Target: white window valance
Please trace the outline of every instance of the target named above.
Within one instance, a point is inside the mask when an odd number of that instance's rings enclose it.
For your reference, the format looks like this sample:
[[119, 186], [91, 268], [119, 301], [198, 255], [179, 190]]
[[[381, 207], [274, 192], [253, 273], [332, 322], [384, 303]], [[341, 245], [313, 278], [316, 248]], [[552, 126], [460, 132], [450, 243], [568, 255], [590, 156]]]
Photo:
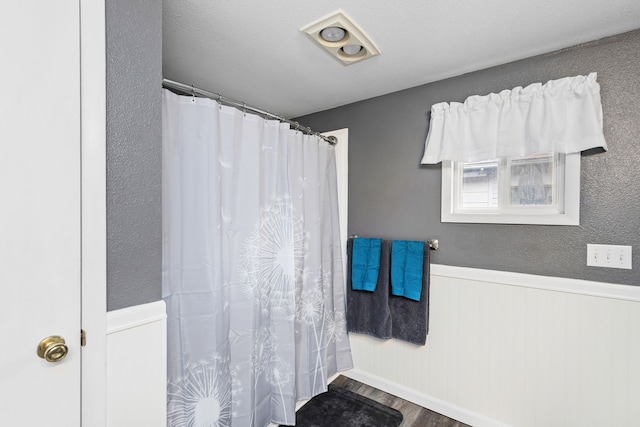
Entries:
[[575, 153], [597, 147], [607, 148], [603, 133], [603, 119], [599, 85], [596, 80], [598, 73], [592, 73], [587, 76], [568, 77], [543, 83], [534, 83], [524, 88], [520, 87], [483, 96], [471, 96], [462, 103], [455, 102], [434, 104], [431, 109], [431, 122], [425, 144], [425, 150], [421, 164], [433, 164], [445, 160], [468, 162], [507, 157], [522, 157], [538, 152], [551, 151], [561, 153]]

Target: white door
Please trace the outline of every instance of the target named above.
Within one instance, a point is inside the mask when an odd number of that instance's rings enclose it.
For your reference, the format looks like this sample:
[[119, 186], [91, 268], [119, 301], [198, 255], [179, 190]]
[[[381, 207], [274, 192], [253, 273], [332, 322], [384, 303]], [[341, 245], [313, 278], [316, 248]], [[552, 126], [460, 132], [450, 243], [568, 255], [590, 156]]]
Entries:
[[[4, 1], [0, 6], [0, 159], [0, 335], [2, 342], [0, 353], [0, 425], [25, 426], [76, 427], [80, 425], [80, 190], [80, 67], [79, 0], [39, 1]], [[40, 341], [49, 336], [60, 336], [65, 339], [68, 353], [61, 361], [49, 362], [38, 356], [36, 351]], [[58, 344], [47, 349], [50, 359], [62, 357], [64, 348]]]

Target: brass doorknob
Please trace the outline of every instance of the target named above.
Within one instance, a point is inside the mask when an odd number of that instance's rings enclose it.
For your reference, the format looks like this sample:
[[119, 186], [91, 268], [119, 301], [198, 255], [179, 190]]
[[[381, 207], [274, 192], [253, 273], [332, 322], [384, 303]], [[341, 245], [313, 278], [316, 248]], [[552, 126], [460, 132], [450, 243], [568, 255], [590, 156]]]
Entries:
[[48, 362], [53, 363], [58, 362], [65, 358], [68, 352], [68, 348], [63, 338], [59, 336], [49, 336], [41, 341], [38, 346], [37, 351], [38, 356], [42, 358]]

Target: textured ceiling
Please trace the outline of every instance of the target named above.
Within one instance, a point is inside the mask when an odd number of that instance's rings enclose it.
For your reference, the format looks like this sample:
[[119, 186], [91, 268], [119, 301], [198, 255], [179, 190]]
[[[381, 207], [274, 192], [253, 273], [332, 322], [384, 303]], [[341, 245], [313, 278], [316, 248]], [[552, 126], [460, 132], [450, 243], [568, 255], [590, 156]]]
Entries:
[[[401, 1], [363, 0], [279, 0], [259, 1], [237, 0], [163, 0], [163, 77], [237, 99], [259, 108], [288, 117], [300, 116], [427, 83], [640, 28], [640, 0], [405, 0]], [[382, 51], [382, 55], [345, 67], [315, 45], [299, 29], [339, 9], [345, 11], [373, 40]]]

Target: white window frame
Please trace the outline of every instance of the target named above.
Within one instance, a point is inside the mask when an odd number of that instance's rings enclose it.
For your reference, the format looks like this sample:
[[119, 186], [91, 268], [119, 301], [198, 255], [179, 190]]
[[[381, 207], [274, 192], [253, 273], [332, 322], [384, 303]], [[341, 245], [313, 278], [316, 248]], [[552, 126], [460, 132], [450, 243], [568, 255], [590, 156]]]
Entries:
[[454, 161], [442, 161], [442, 185], [441, 222], [466, 223], [530, 224], [541, 225], [579, 225], [580, 195], [580, 153], [573, 153], [564, 155], [564, 166], [559, 164], [559, 173], [564, 168], [564, 182], [559, 181], [557, 190], [559, 210], [551, 210], [538, 207], [520, 206], [516, 209], [509, 210], [505, 209], [479, 210], [475, 209], [463, 210], [457, 209], [456, 189], [461, 187], [460, 178], [462, 174], [456, 174]]

